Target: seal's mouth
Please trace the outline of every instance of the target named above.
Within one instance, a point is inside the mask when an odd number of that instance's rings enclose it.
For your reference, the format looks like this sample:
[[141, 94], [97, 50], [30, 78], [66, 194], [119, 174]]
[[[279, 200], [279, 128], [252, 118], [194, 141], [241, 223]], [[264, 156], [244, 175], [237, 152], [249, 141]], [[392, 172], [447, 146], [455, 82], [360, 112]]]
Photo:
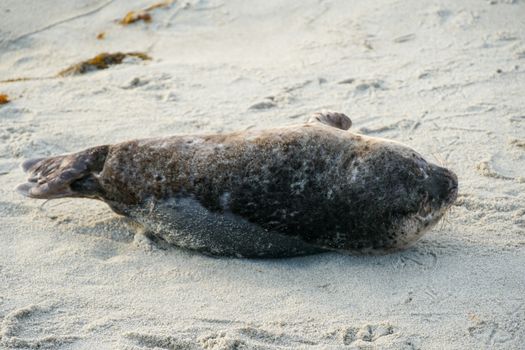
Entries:
[[457, 184], [453, 186], [449, 189], [449, 202], [450, 204], [454, 203], [457, 198], [458, 193], [459, 189]]

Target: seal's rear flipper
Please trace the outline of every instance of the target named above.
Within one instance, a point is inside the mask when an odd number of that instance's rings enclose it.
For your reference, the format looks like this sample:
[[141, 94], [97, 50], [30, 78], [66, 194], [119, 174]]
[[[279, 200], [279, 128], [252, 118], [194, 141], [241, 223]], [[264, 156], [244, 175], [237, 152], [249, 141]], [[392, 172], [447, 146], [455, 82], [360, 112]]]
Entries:
[[35, 159], [30, 159], [23, 162], [21, 166], [23, 171], [27, 173], [29, 170], [31, 168], [37, 163], [45, 159], [46, 158], [33, 158]]
[[47, 158], [30, 159], [22, 163], [22, 167], [23, 171], [29, 174], [28, 181], [18, 186], [16, 190], [23, 195], [31, 198], [50, 199], [68, 197], [88, 197], [95, 198], [103, 194], [102, 189], [97, 179], [97, 175], [102, 169], [109, 150], [109, 146], [98, 146], [78, 153]]
[[308, 123], [321, 123], [326, 125], [344, 130], [348, 130], [351, 127], [352, 123], [349, 117], [342, 113], [327, 111], [319, 112], [314, 114], [309, 118]]

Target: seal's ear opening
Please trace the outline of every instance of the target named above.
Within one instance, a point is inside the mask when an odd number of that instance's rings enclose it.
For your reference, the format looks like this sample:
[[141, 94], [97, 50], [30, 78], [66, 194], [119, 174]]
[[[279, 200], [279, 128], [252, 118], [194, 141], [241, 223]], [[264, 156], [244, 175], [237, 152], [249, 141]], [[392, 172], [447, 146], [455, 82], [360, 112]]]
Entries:
[[23, 171], [29, 174], [27, 182], [18, 186], [16, 189], [19, 193], [30, 198], [49, 199], [68, 197], [89, 197], [94, 198], [103, 194], [102, 189], [98, 181], [96, 176], [102, 169], [109, 150], [109, 146], [99, 146], [78, 153], [47, 158], [42, 158], [26, 160], [22, 165]]
[[321, 111], [323, 112], [318, 112], [314, 114], [309, 118], [308, 123], [320, 123], [343, 130], [347, 130], [351, 127], [352, 123], [349, 117], [342, 113], [335, 112], [329, 111]]

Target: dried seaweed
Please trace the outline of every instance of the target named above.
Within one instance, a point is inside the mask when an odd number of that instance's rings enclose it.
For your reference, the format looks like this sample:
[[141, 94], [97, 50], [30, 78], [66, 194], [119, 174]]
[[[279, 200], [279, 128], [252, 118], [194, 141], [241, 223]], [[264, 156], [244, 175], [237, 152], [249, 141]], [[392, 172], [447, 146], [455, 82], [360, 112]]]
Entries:
[[117, 52], [115, 53], [102, 53], [92, 58], [69, 67], [61, 71], [56, 76], [42, 77], [25, 77], [13, 78], [5, 80], [1, 80], [0, 83], [10, 83], [24, 81], [42, 80], [51, 79], [58, 77], [71, 76], [83, 74], [97, 70], [107, 69], [112, 65], [121, 64], [125, 58], [134, 57], [143, 60], [151, 60], [151, 57], [142, 52], [129, 52], [127, 53]]
[[0, 105], [6, 104], [10, 102], [10, 101], [9, 97], [5, 94], [0, 94]]
[[130, 11], [118, 22], [122, 25], [128, 25], [134, 23], [138, 21], [143, 21], [147, 23], [152, 22], [152, 17], [150, 13], [152, 10], [160, 8], [166, 8], [170, 6], [176, 0], [167, 0], [152, 5], [142, 10], [136, 11]]
[[40, 78], [24, 77], [21, 77], [17, 78], [12, 78], [0, 81], [0, 83], [8, 83], [24, 81], [35, 80], [39, 80], [46, 79], [48, 78]]
[[140, 52], [132, 52], [126, 53], [118, 52], [116, 53], [102, 53], [92, 58], [74, 65], [73, 65], [58, 73], [58, 76], [69, 76], [83, 74], [93, 71], [98, 70], [106, 69], [112, 65], [121, 64], [124, 59], [128, 57], [134, 57], [138, 58], [142, 60], [150, 60], [151, 58], [147, 54]]
[[124, 18], [119, 21], [120, 24], [124, 25], [128, 25], [130, 24], [141, 20], [147, 23], [151, 22], [152, 18], [150, 14], [144, 11], [137, 12], [133, 11], [129, 11]]
[[165, 0], [167, 1], [162, 1], [152, 5], [145, 9], [144, 11], [148, 12], [158, 8], [166, 8], [172, 5], [175, 1], [176, 0]]

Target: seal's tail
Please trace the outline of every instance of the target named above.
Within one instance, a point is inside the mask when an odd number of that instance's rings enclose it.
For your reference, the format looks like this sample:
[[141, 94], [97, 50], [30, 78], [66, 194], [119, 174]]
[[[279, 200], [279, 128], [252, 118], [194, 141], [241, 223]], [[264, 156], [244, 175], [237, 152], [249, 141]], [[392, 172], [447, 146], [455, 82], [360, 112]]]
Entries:
[[73, 154], [44, 158], [26, 160], [22, 165], [23, 171], [29, 174], [27, 182], [18, 186], [16, 190], [23, 195], [32, 198], [47, 199], [51, 199], [67, 197], [83, 197], [96, 198], [103, 195], [103, 190], [96, 176], [102, 171], [109, 150], [109, 146], [99, 146]]

